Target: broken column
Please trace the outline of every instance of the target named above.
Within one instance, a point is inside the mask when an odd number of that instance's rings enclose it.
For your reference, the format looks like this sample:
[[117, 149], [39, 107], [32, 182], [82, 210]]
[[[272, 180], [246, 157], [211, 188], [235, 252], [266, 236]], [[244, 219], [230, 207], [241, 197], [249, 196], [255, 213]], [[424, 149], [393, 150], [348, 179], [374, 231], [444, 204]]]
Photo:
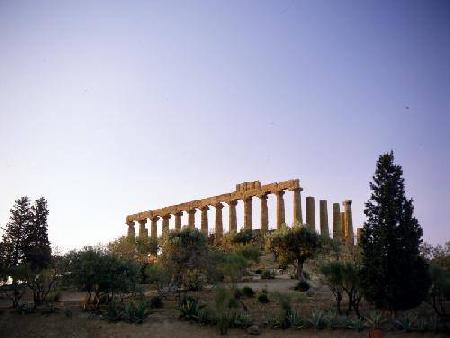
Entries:
[[178, 231], [182, 230], [181, 229], [181, 218], [183, 214], [183, 211], [181, 211], [176, 213], [175, 214], [175, 229]]
[[244, 228], [247, 230], [252, 230], [252, 198], [251, 196], [244, 199]]
[[208, 216], [207, 212], [209, 209], [209, 207], [207, 205], [200, 208], [201, 212], [201, 231], [205, 237], [208, 237]]
[[352, 201], [350, 200], [346, 200], [344, 201], [343, 202], [344, 210], [345, 218], [344, 216], [345, 221], [346, 235], [347, 235], [346, 240], [346, 242], [352, 245], [354, 245], [354, 237], [352, 219], [351, 205]]
[[139, 239], [141, 239], [142, 240], [147, 238], [146, 234], [146, 230], [145, 225], [147, 221], [145, 218], [144, 220], [140, 220], [138, 221], [139, 225]]
[[192, 210], [188, 210], [188, 227], [191, 229], [195, 229], [195, 217], [196, 209], [190, 209]]
[[333, 239], [338, 240], [342, 240], [342, 226], [341, 219], [340, 204], [338, 203], [333, 203]]
[[302, 212], [301, 203], [301, 188], [297, 188], [292, 190], [293, 192], [293, 217], [294, 223], [303, 224]]
[[223, 226], [222, 211], [223, 207], [224, 207], [222, 203], [218, 203], [214, 205], [216, 213], [215, 222], [215, 240], [220, 243], [222, 239], [223, 235]]
[[151, 218], [151, 238], [156, 240], [157, 238], [157, 223], [159, 218], [158, 216]]
[[127, 221], [128, 229], [127, 233], [127, 237], [131, 240], [134, 240], [135, 238], [135, 226], [134, 221]]
[[261, 233], [264, 234], [268, 232], [268, 206], [267, 201], [268, 197], [267, 194], [265, 194], [260, 196], [261, 206]]
[[310, 196], [306, 197], [306, 223], [307, 225], [310, 230], [315, 231], [315, 199], [316, 198]]
[[363, 235], [363, 228], [361, 227], [362, 228], [357, 228], [357, 244], [359, 245], [361, 243]]
[[283, 195], [284, 197], [285, 192], [282, 190], [275, 192], [277, 199], [277, 229], [280, 229], [283, 224], [285, 224], [285, 207]]
[[235, 233], [237, 232], [237, 228], [236, 209], [237, 201], [235, 200], [233, 200], [226, 203], [229, 205], [229, 232], [231, 233]]
[[327, 201], [325, 200], [320, 200], [319, 202], [320, 216], [320, 231], [321, 235], [327, 238], [329, 238], [329, 227], [328, 220]]

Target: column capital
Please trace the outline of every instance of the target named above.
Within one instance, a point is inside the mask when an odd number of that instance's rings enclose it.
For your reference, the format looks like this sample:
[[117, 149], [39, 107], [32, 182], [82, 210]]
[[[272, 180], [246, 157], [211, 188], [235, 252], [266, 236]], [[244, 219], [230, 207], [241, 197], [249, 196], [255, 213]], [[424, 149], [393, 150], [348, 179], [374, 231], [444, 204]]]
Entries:
[[199, 209], [202, 211], [205, 211], [209, 210], [209, 206], [207, 205], [203, 205], [205, 206], [201, 206]]
[[267, 200], [268, 198], [268, 193], [263, 194], [256, 196], [262, 200]]
[[189, 215], [190, 213], [191, 215], [196, 213], [196, 209], [194, 208], [195, 209], [191, 209], [187, 211]]
[[225, 207], [224, 206], [220, 201], [219, 203], [217, 203], [213, 206], [217, 209], [221, 209]]
[[343, 206], [348, 206], [346, 205], [350, 206], [352, 204], [352, 200], [344, 200], [342, 203]]
[[129, 226], [134, 226], [135, 225], [135, 221], [131, 220], [130, 220], [125, 223]]
[[164, 220], [169, 220], [170, 219], [172, 215], [170, 214], [166, 214], [168, 215], [163, 215], [162, 218]]
[[275, 195], [279, 196], [283, 196], [285, 193], [285, 191], [283, 190], [279, 190], [275, 192]]
[[182, 216], [183, 215], [183, 211], [179, 211], [174, 214], [176, 216]]
[[225, 203], [229, 204], [228, 205], [232, 206], [236, 206], [237, 204], [237, 200], [232, 200]]
[[140, 223], [138, 224], [142, 224], [145, 225], [147, 223], [147, 219], [145, 219], [137, 221]]
[[151, 221], [157, 221], [161, 218], [159, 216], [155, 216], [151, 218]]

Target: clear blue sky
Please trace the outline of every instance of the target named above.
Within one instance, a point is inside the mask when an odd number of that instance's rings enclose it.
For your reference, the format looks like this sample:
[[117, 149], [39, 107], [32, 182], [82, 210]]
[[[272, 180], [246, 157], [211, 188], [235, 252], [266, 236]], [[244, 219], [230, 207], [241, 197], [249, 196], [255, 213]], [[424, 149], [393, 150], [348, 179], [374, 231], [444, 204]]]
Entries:
[[[393, 149], [398, 163], [404, 168], [408, 196], [415, 199], [416, 214], [424, 229], [425, 240], [438, 244], [450, 239], [450, 1], [65, 1], [0, 1], [0, 225], [5, 226], [14, 200], [25, 194], [35, 199], [42, 195], [48, 199], [50, 209], [49, 236], [53, 245], [66, 249], [110, 240], [126, 232], [124, 221], [127, 214], [231, 191], [240, 181], [259, 180], [263, 183], [299, 177], [304, 188], [303, 198], [309, 195], [328, 200], [330, 216], [332, 202], [352, 199], [355, 226], [363, 223], [363, 206], [369, 195], [369, 184], [378, 155]], [[259, 226], [259, 202], [254, 200], [254, 223]], [[287, 221], [291, 221], [291, 196], [286, 194]]]

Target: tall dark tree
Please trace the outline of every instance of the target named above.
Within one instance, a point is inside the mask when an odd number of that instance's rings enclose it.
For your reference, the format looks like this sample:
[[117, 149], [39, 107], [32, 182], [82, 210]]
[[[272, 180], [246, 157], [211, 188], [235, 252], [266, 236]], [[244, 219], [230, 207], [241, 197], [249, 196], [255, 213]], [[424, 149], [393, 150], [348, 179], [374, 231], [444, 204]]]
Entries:
[[25, 259], [26, 261], [34, 271], [38, 271], [49, 266], [51, 259], [51, 249], [47, 231], [48, 226], [47, 221], [47, 217], [49, 213], [46, 199], [42, 196], [40, 199], [36, 200], [34, 205], [31, 208], [32, 220], [25, 229], [24, 243], [23, 243]]
[[364, 212], [367, 219], [364, 225], [362, 240], [360, 244], [362, 249], [362, 263], [361, 278], [366, 299], [374, 303], [377, 307], [393, 311], [407, 309], [417, 306], [425, 299], [430, 285], [430, 279], [427, 265], [420, 255], [419, 250], [423, 233], [422, 228], [413, 214], [413, 200], [405, 198], [405, 188], [402, 168], [394, 163], [394, 156], [392, 152], [379, 156], [373, 181], [370, 183], [371, 195]]
[[23, 262], [25, 258], [24, 245], [24, 241], [23, 241], [25, 234], [32, 225], [32, 221], [33, 219], [31, 209], [30, 201], [28, 197], [23, 197], [15, 201], [16, 202], [11, 210], [10, 208], [10, 219], [5, 228], [4, 229], [4, 233], [2, 239], [4, 251], [2, 250], [6, 264], [10, 266], [13, 266]]
[[[51, 250], [47, 232], [47, 220], [48, 212], [46, 200], [43, 198], [37, 199], [32, 207], [28, 197], [22, 197], [16, 201], [11, 211], [10, 219], [5, 228], [0, 245], [0, 276], [1, 280], [0, 285], [7, 287], [1, 289], [6, 291], [13, 301], [13, 306], [17, 306], [19, 301], [23, 294], [25, 285], [29, 286], [34, 292], [36, 288], [34, 287], [42, 278], [45, 275], [43, 270], [49, 266], [51, 262]], [[12, 277], [12, 283], [9, 287], [5, 282]]]
[[[24, 251], [23, 238], [26, 228], [30, 227], [32, 220], [30, 201], [28, 197], [23, 197], [15, 201], [13, 209], [10, 209], [10, 219], [5, 228], [0, 245], [1, 279], [2, 291], [5, 291], [12, 301], [13, 308], [17, 306], [25, 291], [25, 285], [23, 282], [25, 274], [24, 267], [25, 254]], [[13, 279], [11, 285], [5, 285], [10, 277]]]

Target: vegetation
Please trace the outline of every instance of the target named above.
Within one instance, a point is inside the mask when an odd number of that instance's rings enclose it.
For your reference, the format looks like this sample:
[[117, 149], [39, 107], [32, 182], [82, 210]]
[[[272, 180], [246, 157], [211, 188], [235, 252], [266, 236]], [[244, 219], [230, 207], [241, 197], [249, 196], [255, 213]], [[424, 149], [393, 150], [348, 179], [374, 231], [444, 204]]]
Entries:
[[107, 304], [114, 300], [115, 296], [124, 294], [135, 291], [136, 286], [139, 276], [139, 268], [137, 264], [132, 261], [124, 259], [110, 253], [100, 248], [86, 247], [79, 251], [73, 251], [66, 255], [68, 273], [65, 277], [66, 281], [80, 290], [88, 292], [88, 297], [86, 301], [87, 306], [92, 304], [97, 309], [102, 298]]
[[430, 284], [427, 264], [419, 253], [419, 247], [422, 241], [422, 228], [413, 214], [414, 209], [412, 200], [405, 197], [405, 188], [402, 168], [394, 163], [394, 154], [390, 153], [379, 156], [373, 180], [370, 184], [371, 196], [366, 205], [365, 213], [367, 220], [364, 225], [361, 242], [362, 254], [362, 260], [361, 281], [366, 299], [374, 304], [379, 308], [393, 311], [409, 309], [419, 305], [426, 298]]
[[[32, 206], [28, 197], [23, 197], [16, 200], [11, 212], [10, 219], [5, 228], [0, 245], [0, 281], [1, 291], [11, 299], [13, 308], [18, 306], [27, 286], [33, 293], [34, 305], [38, 306], [44, 303], [46, 295], [52, 290], [56, 280], [56, 276], [55, 269], [51, 268], [52, 260], [50, 244], [47, 233], [47, 217], [49, 213], [47, 206], [47, 201], [43, 197], [38, 199]], [[11, 283], [7, 283], [9, 278], [11, 278]]]
[[294, 264], [297, 271], [297, 276], [300, 281], [307, 282], [303, 273], [303, 265], [307, 259], [314, 257], [320, 247], [320, 237], [314, 232], [303, 226], [295, 225], [290, 228], [285, 226], [269, 235], [268, 240], [268, 248], [273, 253], [280, 264]]

